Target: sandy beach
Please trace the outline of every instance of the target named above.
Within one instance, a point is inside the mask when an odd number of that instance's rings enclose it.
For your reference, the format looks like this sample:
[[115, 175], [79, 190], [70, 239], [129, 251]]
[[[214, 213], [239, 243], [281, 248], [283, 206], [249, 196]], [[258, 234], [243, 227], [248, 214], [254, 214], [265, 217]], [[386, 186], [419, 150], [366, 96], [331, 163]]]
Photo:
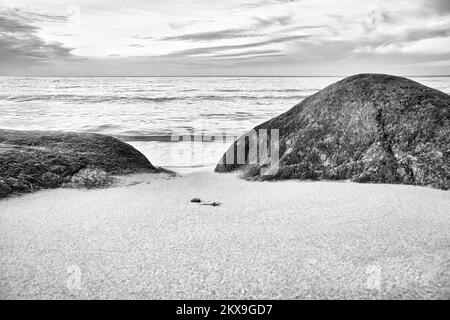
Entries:
[[[253, 299], [370, 298], [417, 298], [450, 299], [450, 198], [448, 192], [424, 187], [397, 185], [294, 181], [272, 182], [251, 182], [240, 179], [236, 174], [219, 174], [204, 170], [185, 170], [175, 177], [164, 174], [142, 174], [123, 177], [117, 186], [106, 189], [90, 190], [64, 189], [46, 190], [0, 201], [0, 299], [60, 299], [64, 298], [113, 299], [181, 299]], [[217, 208], [189, 202], [194, 197], [222, 203]]]

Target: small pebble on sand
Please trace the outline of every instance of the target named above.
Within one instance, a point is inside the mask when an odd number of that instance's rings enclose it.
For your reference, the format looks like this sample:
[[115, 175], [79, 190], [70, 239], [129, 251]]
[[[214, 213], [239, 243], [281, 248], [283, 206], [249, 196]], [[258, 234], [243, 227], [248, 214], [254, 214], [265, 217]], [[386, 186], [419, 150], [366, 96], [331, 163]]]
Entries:
[[210, 203], [205, 203], [201, 205], [218, 206], [219, 206], [222, 204], [219, 202], [214, 202]]

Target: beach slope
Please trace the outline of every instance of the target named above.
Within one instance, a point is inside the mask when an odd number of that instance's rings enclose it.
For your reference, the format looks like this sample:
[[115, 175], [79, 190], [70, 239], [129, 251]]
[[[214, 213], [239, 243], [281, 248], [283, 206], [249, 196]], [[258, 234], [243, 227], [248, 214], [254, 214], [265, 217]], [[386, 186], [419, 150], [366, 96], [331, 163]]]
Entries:
[[[114, 188], [92, 190], [64, 189], [46, 190], [0, 201], [0, 299], [81, 299], [117, 298], [132, 299], [235, 299], [264, 298], [301, 299], [322, 298], [379, 299], [383, 298], [398, 299], [422, 298], [450, 299], [450, 198], [447, 191], [415, 186], [334, 182], [305, 182], [294, 180], [275, 182], [251, 182], [240, 179], [234, 174], [225, 175], [207, 172], [194, 172], [176, 176], [164, 174], [143, 174], [121, 177], [121, 183]], [[209, 201], [221, 202], [217, 207], [200, 205]], [[190, 203], [193, 197], [199, 197], [203, 203]]]

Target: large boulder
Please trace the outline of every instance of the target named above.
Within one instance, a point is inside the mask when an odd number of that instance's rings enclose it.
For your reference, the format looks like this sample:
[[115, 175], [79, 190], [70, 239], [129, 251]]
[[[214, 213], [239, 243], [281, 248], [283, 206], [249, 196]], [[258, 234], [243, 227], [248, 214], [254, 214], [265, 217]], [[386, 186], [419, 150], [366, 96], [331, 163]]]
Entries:
[[71, 181], [73, 176], [86, 169], [101, 170], [108, 174], [127, 174], [139, 172], [159, 172], [145, 156], [131, 146], [113, 137], [98, 134], [38, 131], [28, 131], [0, 130], [0, 199], [12, 193], [22, 193], [44, 188], [55, 188]]
[[[359, 182], [398, 183], [420, 185], [427, 185], [443, 189], [450, 188], [450, 95], [405, 78], [380, 74], [358, 74], [344, 79], [329, 86], [304, 100], [285, 113], [254, 128], [258, 135], [261, 129], [270, 129], [279, 129], [279, 168], [265, 175], [260, 170], [264, 163], [248, 165], [249, 139], [243, 136], [236, 140], [216, 167], [216, 172], [227, 172], [239, 169], [244, 170], [246, 176], [258, 179], [349, 179]], [[242, 146], [245, 150], [245, 164], [238, 164], [236, 157], [237, 146]], [[232, 161], [225, 160], [227, 153], [231, 154]]]

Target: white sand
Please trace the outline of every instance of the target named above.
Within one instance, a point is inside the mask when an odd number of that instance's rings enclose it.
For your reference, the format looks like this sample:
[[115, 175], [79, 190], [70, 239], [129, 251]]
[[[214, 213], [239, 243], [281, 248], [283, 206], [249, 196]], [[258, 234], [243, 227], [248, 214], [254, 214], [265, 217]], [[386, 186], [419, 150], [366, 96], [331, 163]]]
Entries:
[[[238, 179], [234, 174], [216, 174], [205, 172], [191, 172], [179, 177], [170, 178], [164, 175], [143, 175], [128, 177], [121, 187], [91, 191], [62, 189], [45, 191], [0, 201], [0, 298], [252, 298], [450, 298], [450, 193], [423, 187], [326, 182], [249, 182]], [[189, 201], [192, 197], [221, 202], [221, 207], [200, 206]]]

